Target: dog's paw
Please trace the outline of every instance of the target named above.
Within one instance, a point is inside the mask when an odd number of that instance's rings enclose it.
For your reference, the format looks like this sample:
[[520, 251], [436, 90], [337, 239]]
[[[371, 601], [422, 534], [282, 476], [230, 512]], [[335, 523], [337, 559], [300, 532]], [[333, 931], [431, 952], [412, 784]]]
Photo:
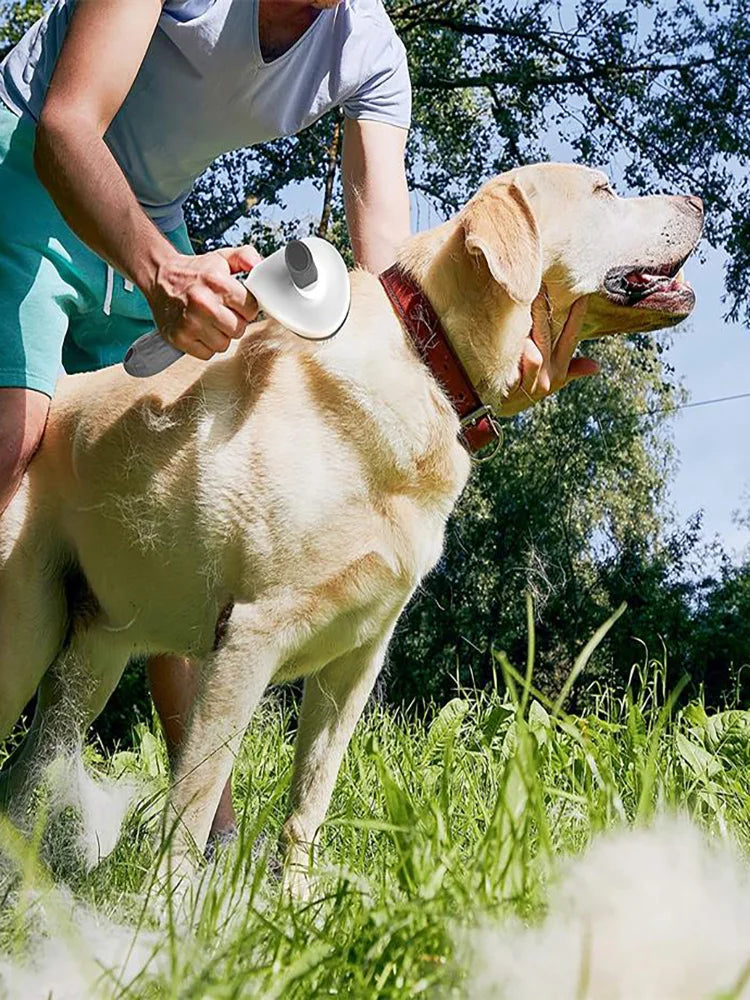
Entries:
[[234, 824], [231, 828], [210, 835], [203, 853], [205, 860], [210, 863], [218, 859], [225, 850], [235, 845], [239, 839], [239, 830]]
[[298, 903], [305, 903], [311, 900], [313, 892], [313, 881], [306, 867], [288, 864], [284, 868], [282, 878], [282, 892], [291, 900]]

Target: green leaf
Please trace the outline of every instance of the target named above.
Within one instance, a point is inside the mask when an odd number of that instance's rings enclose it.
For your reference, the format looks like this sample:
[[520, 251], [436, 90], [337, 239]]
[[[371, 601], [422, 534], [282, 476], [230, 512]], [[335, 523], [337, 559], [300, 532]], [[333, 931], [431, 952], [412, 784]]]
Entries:
[[442, 708], [432, 723], [429, 729], [426, 748], [429, 752], [441, 747], [448, 740], [454, 737], [460, 728], [469, 708], [468, 702], [460, 698], [454, 698]]
[[712, 777], [721, 772], [722, 768], [718, 759], [699, 744], [687, 738], [681, 733], [677, 733], [676, 738], [677, 747], [681, 757], [697, 777], [701, 778]]

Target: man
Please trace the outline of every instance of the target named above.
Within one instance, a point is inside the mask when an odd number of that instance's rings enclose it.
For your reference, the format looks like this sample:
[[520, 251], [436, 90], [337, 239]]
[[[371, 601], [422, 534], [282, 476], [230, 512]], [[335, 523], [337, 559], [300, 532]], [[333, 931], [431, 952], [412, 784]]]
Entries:
[[[251, 246], [193, 256], [180, 209], [197, 176], [221, 152], [299, 132], [333, 107], [342, 106], [346, 116], [343, 175], [349, 231], [357, 263], [377, 273], [387, 267], [411, 231], [404, 154], [411, 109], [410, 82], [404, 49], [378, 0], [59, 0], [0, 65], [0, 512], [5, 509], [41, 439], [60, 361], [68, 371], [86, 371], [120, 361], [131, 342], [156, 324], [164, 337], [186, 352], [206, 361], [241, 335], [256, 313], [255, 301], [231, 275], [251, 268], [260, 258]], [[572, 316], [560, 346], [552, 353], [543, 315], [535, 325], [538, 343], [529, 339], [517, 389], [506, 405], [510, 414], [596, 367], [582, 359], [571, 360], [581, 308]], [[152, 694], [172, 753], [178, 748], [194, 693], [192, 670], [187, 662], [162, 655], [148, 665]], [[213, 834], [230, 831], [235, 821], [228, 785], [214, 821]]]

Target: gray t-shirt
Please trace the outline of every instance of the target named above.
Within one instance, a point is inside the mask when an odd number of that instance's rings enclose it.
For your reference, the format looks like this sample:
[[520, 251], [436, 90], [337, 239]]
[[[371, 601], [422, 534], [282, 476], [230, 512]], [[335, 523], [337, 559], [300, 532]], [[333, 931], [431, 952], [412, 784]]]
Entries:
[[[342, 106], [347, 117], [371, 120], [409, 128], [411, 112], [411, 91], [405, 51], [380, 0], [347, 0], [334, 9], [322, 11], [302, 38], [283, 55], [267, 64], [262, 58], [258, 33], [258, 0], [166, 0], [157, 28], [134, 84], [104, 137], [144, 209], [162, 230], [169, 233], [182, 222], [182, 205], [198, 175], [221, 153], [300, 132], [333, 107]], [[0, 98], [14, 113], [37, 121], [76, 0], [58, 0], [0, 64]]]

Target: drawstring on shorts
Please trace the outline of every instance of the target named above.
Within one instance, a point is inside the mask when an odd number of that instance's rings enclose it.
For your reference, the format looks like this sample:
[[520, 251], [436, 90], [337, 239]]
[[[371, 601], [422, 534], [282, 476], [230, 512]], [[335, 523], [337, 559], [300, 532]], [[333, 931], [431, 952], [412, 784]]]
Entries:
[[107, 265], [106, 276], [106, 287], [103, 308], [104, 315], [109, 316], [111, 315], [111, 310], [114, 287], [114, 269], [109, 265]]

